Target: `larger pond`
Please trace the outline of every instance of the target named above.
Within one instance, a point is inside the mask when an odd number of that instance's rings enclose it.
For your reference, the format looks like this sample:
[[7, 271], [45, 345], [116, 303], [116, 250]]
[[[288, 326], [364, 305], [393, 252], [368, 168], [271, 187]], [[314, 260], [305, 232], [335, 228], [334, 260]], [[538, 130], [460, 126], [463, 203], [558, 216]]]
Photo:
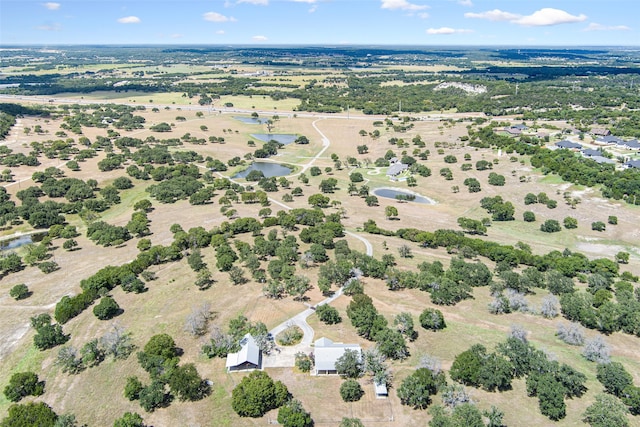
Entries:
[[253, 162], [250, 167], [240, 172], [233, 176], [233, 178], [244, 178], [252, 171], [256, 170], [262, 172], [265, 177], [270, 178], [270, 177], [285, 176], [291, 174], [292, 169], [286, 166], [279, 164], [275, 163], [263, 162]]
[[36, 242], [39, 242], [49, 233], [45, 232], [38, 232], [35, 233], [17, 236], [0, 241], [0, 250], [9, 250], [16, 249], [22, 246]]
[[287, 145], [293, 143], [297, 138], [297, 134], [251, 134], [252, 137], [264, 142], [268, 142], [274, 140], [282, 144]]
[[242, 122], [246, 124], [262, 124], [266, 123], [270, 119], [264, 118], [245, 117], [239, 116], [235, 116], [234, 119], [235, 119]]
[[435, 201], [427, 197], [412, 192], [388, 188], [378, 188], [373, 190], [373, 194], [377, 196], [396, 200], [400, 201], [404, 201], [425, 204], [436, 204]]

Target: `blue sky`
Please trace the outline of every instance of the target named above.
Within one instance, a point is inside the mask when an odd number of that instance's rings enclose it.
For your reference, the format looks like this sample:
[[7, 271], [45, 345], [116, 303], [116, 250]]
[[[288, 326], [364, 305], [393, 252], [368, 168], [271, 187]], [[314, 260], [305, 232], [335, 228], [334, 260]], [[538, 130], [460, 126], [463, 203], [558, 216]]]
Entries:
[[29, 44], [45, 45], [68, 44], [212, 44], [221, 45], [244, 44], [296, 44], [335, 45], [341, 44], [412, 45], [470, 45], [565, 46], [624, 45], [639, 46], [640, 6], [637, 0], [329, 0], [175, 0], [171, 1], [133, 0], [58, 0], [54, 1], [0, 0], [0, 45]]

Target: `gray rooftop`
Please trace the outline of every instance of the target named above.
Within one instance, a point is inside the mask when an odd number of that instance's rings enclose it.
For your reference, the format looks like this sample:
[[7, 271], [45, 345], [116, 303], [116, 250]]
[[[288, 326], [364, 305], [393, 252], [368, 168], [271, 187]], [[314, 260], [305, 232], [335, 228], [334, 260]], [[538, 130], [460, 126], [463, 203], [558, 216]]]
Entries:
[[357, 344], [353, 344], [335, 343], [331, 340], [327, 338], [321, 338], [315, 341], [314, 346], [315, 368], [316, 372], [321, 371], [332, 371], [336, 370], [335, 366], [335, 362], [344, 354], [346, 350], [354, 350], [361, 354], [361, 347]]
[[240, 342], [241, 348], [239, 352], [235, 353], [230, 353], [227, 355], [226, 366], [228, 368], [236, 367], [248, 362], [259, 367], [260, 365], [260, 350], [252, 335], [246, 334]]

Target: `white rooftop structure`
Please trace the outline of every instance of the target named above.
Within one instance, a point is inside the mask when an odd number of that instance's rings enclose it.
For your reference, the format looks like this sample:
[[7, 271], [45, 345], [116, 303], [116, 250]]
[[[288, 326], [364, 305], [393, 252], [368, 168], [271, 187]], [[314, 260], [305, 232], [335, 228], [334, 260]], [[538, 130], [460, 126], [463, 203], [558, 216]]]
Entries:
[[338, 359], [343, 356], [346, 350], [357, 351], [361, 356], [361, 347], [357, 344], [353, 344], [335, 343], [331, 340], [327, 338], [320, 338], [314, 342], [315, 349], [314, 350], [315, 364], [314, 371], [315, 375], [326, 374], [337, 374], [335, 364]]
[[388, 397], [388, 390], [386, 386], [386, 383], [378, 383], [374, 381], [374, 386], [376, 398], [384, 398]]
[[228, 371], [234, 371], [252, 369], [260, 369], [262, 356], [259, 348], [252, 335], [246, 334], [240, 341], [241, 348], [239, 352], [235, 353], [230, 353], [227, 355], [226, 366]]

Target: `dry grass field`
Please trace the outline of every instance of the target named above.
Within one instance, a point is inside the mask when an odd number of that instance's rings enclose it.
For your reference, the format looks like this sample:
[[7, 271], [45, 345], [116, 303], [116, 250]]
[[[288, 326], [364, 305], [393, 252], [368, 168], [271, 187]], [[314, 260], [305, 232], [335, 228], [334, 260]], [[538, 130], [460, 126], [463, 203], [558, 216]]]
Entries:
[[[233, 117], [260, 111], [260, 117], [279, 116], [273, 132], [308, 136], [310, 145], [289, 145], [269, 160], [298, 166], [289, 179], [305, 193], [286, 205], [308, 208], [307, 197], [318, 192], [319, 181], [329, 177], [323, 168], [335, 166], [329, 155], [335, 153], [345, 163], [348, 156], [374, 161], [391, 149], [399, 156], [413, 153], [414, 145], [401, 149], [388, 143], [390, 137], [410, 139], [420, 134], [431, 154], [425, 163], [432, 171], [431, 177], [417, 177], [417, 186], [410, 189], [437, 201], [431, 206], [379, 198], [380, 207], [368, 207], [360, 197], [347, 195], [350, 169], [333, 170], [330, 176], [338, 180], [339, 191], [329, 196], [346, 210], [345, 227], [357, 233], [367, 219], [374, 219], [381, 228], [459, 229], [455, 220], [462, 216], [479, 219], [489, 216], [479, 205], [483, 197], [500, 195], [516, 207], [515, 222], [493, 222], [485, 239], [507, 244], [527, 243], [536, 254], [567, 248], [585, 253], [589, 258], [612, 257], [621, 249], [631, 254], [630, 264], [621, 269], [640, 274], [638, 208], [603, 199], [597, 190], [577, 187], [534, 170], [526, 157], [511, 161], [509, 154], [467, 147], [460, 140], [471, 122], [414, 121], [414, 127], [404, 134], [372, 124], [381, 118], [353, 114], [349, 118], [301, 114], [294, 118], [293, 102], [243, 97], [223, 97], [216, 105], [232, 102], [241, 112], [207, 112], [200, 118], [190, 106], [198, 103], [179, 94], [127, 94], [110, 97], [101, 94], [85, 95], [83, 100], [147, 104], [151, 98], [160, 111], [138, 111], [146, 120], [145, 129], [119, 133], [144, 140], [147, 136], [178, 138], [187, 133], [200, 138], [225, 137], [225, 144], [196, 145], [187, 143], [175, 150], [190, 150], [225, 161], [255, 150], [246, 143], [254, 133], [266, 133], [266, 126], [245, 124]], [[261, 426], [276, 418], [276, 410], [259, 419], [239, 418], [231, 409], [231, 392], [244, 374], [226, 374], [223, 359], [208, 359], [200, 353], [204, 338], [193, 338], [183, 330], [185, 319], [194, 307], [208, 302], [215, 316], [211, 323], [224, 327], [240, 313], [271, 328], [307, 308], [290, 297], [274, 301], [263, 296], [262, 285], [253, 281], [235, 287], [226, 274], [216, 270], [213, 248], [203, 249], [204, 260], [211, 268], [215, 282], [209, 290], [199, 291], [194, 284], [195, 274], [184, 260], [151, 268], [159, 278], [148, 283], [148, 292], [129, 295], [118, 288], [111, 293], [125, 311], [113, 320], [130, 331], [139, 349], [156, 333], [169, 333], [184, 352], [180, 363], [194, 362], [202, 377], [213, 381], [212, 395], [196, 403], [174, 402], [168, 407], [146, 414], [136, 402], [130, 402], [122, 395], [127, 376], [137, 375], [147, 384], [148, 376], [137, 363], [135, 354], [125, 361], [108, 361], [75, 375], [63, 374], [54, 363], [58, 348], [42, 352], [33, 348], [29, 317], [45, 312], [51, 313], [60, 297], [80, 292], [79, 282], [104, 266], [123, 264], [137, 256], [136, 237], [117, 248], [98, 246], [85, 237], [86, 225], [76, 214], [68, 219], [82, 233], [77, 239], [80, 249], [69, 253], [58, 247], [53, 254], [61, 269], [46, 275], [33, 266], [7, 276], [0, 281], [0, 386], [4, 386], [13, 372], [35, 370], [46, 382], [46, 393], [40, 398], [60, 413], [71, 412], [90, 426], [108, 426], [126, 410], [143, 414], [146, 424], [157, 426]], [[487, 306], [491, 299], [488, 288], [474, 288], [474, 298], [452, 306], [440, 307], [448, 327], [435, 334], [421, 329], [416, 317], [427, 307], [434, 307], [427, 293], [416, 290], [390, 292], [382, 280], [365, 279], [365, 292], [373, 298], [374, 305], [389, 321], [402, 310], [413, 314], [420, 337], [408, 346], [412, 355], [405, 361], [391, 363], [395, 387], [414, 369], [423, 354], [437, 356], [448, 370], [455, 356], [477, 342], [491, 349], [506, 338], [512, 324], [523, 325], [532, 344], [586, 374], [588, 391], [582, 398], [567, 401], [567, 418], [554, 423], [539, 413], [537, 399], [527, 397], [524, 380], [515, 380], [513, 390], [501, 393], [470, 390], [481, 410], [496, 405], [506, 413], [506, 426], [579, 426], [581, 415], [603, 388], [595, 378], [595, 364], [582, 359], [579, 348], [568, 346], [554, 336], [559, 319], [549, 320], [533, 314], [514, 313], [500, 316], [489, 314]], [[392, 387], [389, 399], [376, 399], [368, 377], [360, 380], [366, 393], [360, 402], [344, 404], [339, 395], [339, 377], [312, 377], [287, 368], [269, 369], [272, 378], [282, 380], [312, 415], [317, 426], [337, 426], [342, 416], [360, 417], [367, 426], [425, 426], [430, 417], [426, 411], [418, 411], [402, 406]], [[184, 230], [199, 226], [209, 230], [228, 220], [220, 213], [219, 191], [213, 204], [192, 207], [186, 200], [164, 205], [152, 199], [154, 210], [149, 213], [152, 244], [168, 244], [172, 241], [171, 224], [180, 224]], [[11, 195], [30, 186], [33, 172], [51, 166], [61, 167], [66, 176], [96, 180], [102, 188], [125, 171], [99, 172], [96, 163], [106, 155], [101, 151], [98, 157], [82, 162], [80, 172], [69, 171], [60, 160], [41, 158], [42, 166], [11, 168], [16, 182], [5, 185]], [[2, 144], [17, 152], [29, 153], [29, 142], [54, 139], [62, 121], [24, 117]], [[414, 258], [400, 260], [396, 249], [405, 242], [397, 238], [362, 234], [372, 244], [375, 258], [389, 252], [398, 258], [399, 268], [414, 269], [421, 261], [441, 260], [446, 266], [451, 256], [446, 251], [412, 247]], [[344, 322], [329, 327], [312, 315], [309, 320], [317, 338], [324, 336], [340, 342], [357, 342], [367, 349], [374, 344], [359, 337], [345, 314], [350, 298], [342, 296], [334, 302]], [[614, 360], [622, 362], [640, 385], [640, 339], [617, 332], [607, 337]], [[98, 320], [88, 309], [63, 327], [72, 336], [68, 344], [78, 347], [108, 330], [113, 322]], [[154, 182], [134, 180], [135, 187], [121, 192], [122, 203], [102, 214], [102, 219], [114, 225], [126, 225], [136, 202], [149, 196], [144, 189]], [[359, 168], [371, 190], [381, 187], [409, 189], [406, 183], [388, 181], [385, 168]], [[507, 185], [498, 188], [487, 183], [489, 171], [461, 171], [461, 163], [494, 162], [493, 172], [505, 175]], [[561, 220], [569, 215], [578, 219], [579, 228], [552, 234], [540, 232], [539, 226], [546, 219]], [[524, 195], [545, 192], [559, 204], [554, 210], [540, 204], [524, 206]], [[321, 176], [311, 177], [308, 186], [297, 181], [300, 169], [312, 164], [324, 170]], [[34, 295], [18, 302], [8, 296], [10, 287], [25, 282]], [[606, 221], [609, 215], [617, 215], [619, 223], [603, 232], [591, 231], [591, 221]], [[235, 204], [239, 216], [257, 217], [260, 206]], [[161, 121], [176, 125], [169, 134], [156, 134], [147, 128]], [[483, 191], [470, 194], [462, 182], [470, 176], [480, 180]], [[0, 230], [0, 237], [33, 230], [26, 225]], [[563, 201], [564, 191], [582, 199], [574, 210]], [[396, 205], [400, 220], [386, 220], [384, 206]], [[40, 124], [48, 133], [25, 135], [22, 129]], [[107, 131], [83, 127], [84, 135], [93, 140]], [[528, 209], [536, 214], [536, 223], [524, 223], [521, 214]], [[312, 305], [323, 298], [316, 286], [307, 295]], [[319, 269], [299, 270], [316, 284]], [[311, 159], [323, 148], [321, 132], [331, 144], [319, 159]], [[528, 297], [532, 306], [539, 306], [545, 290]], [[0, 395], [0, 418], [5, 416], [10, 403]], [[453, 180], [447, 181], [438, 172], [446, 166], [453, 171]], [[348, 237], [350, 248], [364, 252], [363, 243]], [[378, 128], [381, 137], [360, 136], [360, 129], [369, 133]], [[268, 196], [279, 202], [288, 191], [281, 190]], [[457, 156], [457, 164], [444, 163], [445, 154]], [[356, 146], [367, 144], [369, 153], [359, 156]], [[239, 240], [252, 241], [250, 236], [239, 236]], [[274, 215], [281, 208], [272, 202]], [[436, 142], [445, 152], [439, 155]]]

